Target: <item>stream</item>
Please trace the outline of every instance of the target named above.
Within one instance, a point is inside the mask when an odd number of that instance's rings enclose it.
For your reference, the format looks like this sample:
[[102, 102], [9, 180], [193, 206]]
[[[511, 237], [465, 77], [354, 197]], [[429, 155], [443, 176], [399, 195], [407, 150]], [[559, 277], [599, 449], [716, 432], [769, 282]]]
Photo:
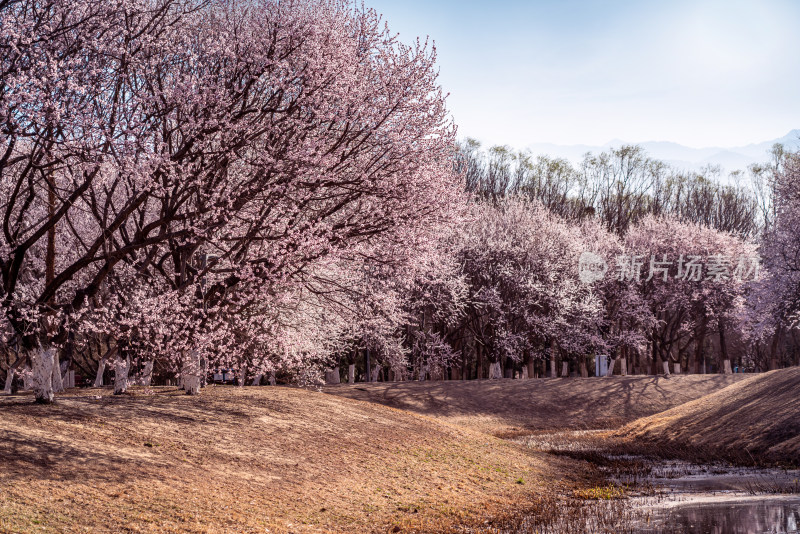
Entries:
[[[800, 472], [792, 470], [744, 468], [719, 465], [700, 465], [674, 461], [658, 461], [651, 464], [651, 473], [638, 481], [651, 485], [654, 495], [630, 498], [633, 506], [647, 513], [647, 520], [639, 520], [633, 530], [638, 533], [677, 532], [700, 534], [800, 533]], [[617, 478], [617, 483], [626, 484], [626, 476]]]
[[[517, 440], [531, 448], [579, 457], [586, 452], [602, 459], [595, 464], [614, 486], [625, 488], [624, 504], [588, 500], [578, 521], [585, 532], [624, 532], [634, 534], [667, 533], [710, 534], [800, 534], [800, 470], [740, 467], [723, 464], [696, 464], [684, 461], [655, 459], [641, 456], [606, 454], [598, 443], [593, 440], [594, 431], [577, 431], [529, 436]], [[535, 522], [528, 522], [524, 531], [565, 532], [555, 524], [550, 528], [531, 527]]]

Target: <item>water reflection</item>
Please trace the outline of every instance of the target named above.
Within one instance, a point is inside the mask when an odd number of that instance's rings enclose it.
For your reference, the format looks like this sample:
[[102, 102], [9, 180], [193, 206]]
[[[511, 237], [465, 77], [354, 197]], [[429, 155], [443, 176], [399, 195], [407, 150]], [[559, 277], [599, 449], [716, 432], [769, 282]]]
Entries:
[[696, 534], [734, 534], [773, 533], [800, 533], [800, 500], [780, 500], [766, 499], [753, 502], [725, 502], [701, 504], [685, 504], [663, 509], [655, 514], [657, 529], [644, 528], [639, 532], [682, 532]]

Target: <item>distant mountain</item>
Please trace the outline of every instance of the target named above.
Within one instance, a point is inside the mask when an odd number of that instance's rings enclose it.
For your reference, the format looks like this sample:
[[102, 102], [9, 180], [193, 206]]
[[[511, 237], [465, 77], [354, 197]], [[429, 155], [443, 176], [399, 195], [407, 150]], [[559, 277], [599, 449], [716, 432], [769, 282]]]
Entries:
[[614, 140], [601, 146], [579, 145], [559, 145], [548, 143], [531, 144], [527, 148], [535, 155], [543, 154], [566, 159], [574, 164], [579, 163], [586, 152], [596, 154], [627, 144], [635, 144], [642, 147], [650, 157], [663, 161], [681, 169], [696, 170], [708, 165], [717, 165], [721, 167], [724, 174], [739, 169], [745, 170], [751, 164], [769, 161], [769, 152], [775, 143], [780, 143], [790, 150], [800, 150], [800, 129], [795, 129], [780, 138], [739, 147], [710, 147], [697, 149], [684, 146], [673, 142], [655, 141], [636, 143], [627, 143], [620, 140]]

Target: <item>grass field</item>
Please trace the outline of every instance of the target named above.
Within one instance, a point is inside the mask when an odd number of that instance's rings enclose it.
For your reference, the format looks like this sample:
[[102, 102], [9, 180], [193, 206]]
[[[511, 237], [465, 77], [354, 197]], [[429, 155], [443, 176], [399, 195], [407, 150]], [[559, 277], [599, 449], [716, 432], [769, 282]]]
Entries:
[[[460, 525], [484, 526], [539, 506], [544, 498], [568, 494], [591, 483], [590, 467], [575, 459], [535, 452], [503, 438], [538, 430], [574, 428], [614, 428], [715, 393], [725, 398], [723, 387], [741, 388], [754, 380], [737, 376], [684, 376], [668, 378], [635, 377], [370, 384], [331, 386], [323, 392], [287, 387], [210, 387], [194, 398], [170, 388], [133, 389], [130, 395], [114, 396], [107, 389], [71, 390], [57, 397], [56, 405], [33, 405], [31, 395], [0, 397], [0, 532], [445, 532]], [[647, 425], [626, 427], [628, 432], [646, 431]]]

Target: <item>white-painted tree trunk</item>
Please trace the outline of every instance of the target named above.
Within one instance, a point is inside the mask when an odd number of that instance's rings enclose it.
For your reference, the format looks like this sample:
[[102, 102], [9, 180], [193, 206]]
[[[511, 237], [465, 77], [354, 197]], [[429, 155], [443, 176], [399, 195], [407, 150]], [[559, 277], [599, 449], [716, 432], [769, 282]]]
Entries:
[[20, 373], [22, 377], [23, 381], [23, 391], [29, 391], [34, 388], [33, 383], [33, 373], [30, 367], [26, 366]]
[[330, 383], [333, 384], [338, 384], [341, 382], [340, 373], [340, 368], [337, 364], [330, 372]]
[[551, 378], [555, 378], [557, 373], [556, 368], [556, 361], [555, 359], [551, 359], [549, 363], [550, 375]]
[[617, 358], [613, 358], [609, 363], [609, 364], [606, 375], [608, 377], [612, 377], [614, 373], [615, 365], [616, 367]]
[[141, 379], [141, 386], [150, 386], [152, 382], [152, 378], [154, 362], [152, 360], [146, 362], [143, 369]]
[[51, 403], [54, 399], [54, 394], [52, 380], [55, 351], [51, 348], [46, 349], [41, 349], [33, 354], [32, 361], [32, 383], [36, 400], [38, 403]]
[[106, 365], [106, 359], [100, 359], [96, 376], [94, 383], [94, 387], [103, 387], [103, 377]]
[[251, 386], [259, 386], [261, 385], [261, 381], [263, 377], [263, 373], [257, 373], [252, 382], [251, 381]]
[[674, 374], [679, 375], [680, 375], [682, 371], [680, 363], [674, 363], [673, 366], [673, 370]]
[[502, 372], [501, 365], [499, 361], [495, 362], [490, 362], [489, 371], [489, 379], [499, 379], [503, 378]]
[[371, 369], [371, 382], [377, 382], [378, 380], [379, 375], [380, 371], [380, 368], [377, 364], [375, 367]]
[[565, 362], [562, 362], [562, 369], [561, 376], [564, 377], [568, 377], [569, 375], [569, 364], [567, 361], [563, 361]]
[[623, 376], [627, 376], [627, 359], [623, 357], [620, 360], [620, 375]]
[[349, 364], [348, 369], [348, 383], [352, 384], [355, 383], [355, 364]]
[[533, 378], [535, 373], [534, 370], [534, 363], [532, 358], [531, 358], [526, 366], [527, 376], [527, 378]]
[[9, 367], [7, 371], [7, 375], [4, 388], [4, 393], [11, 394], [12, 390], [13, 381], [15, 376], [15, 370], [13, 367]]
[[128, 390], [129, 380], [130, 361], [129, 357], [123, 358], [119, 355], [115, 360], [114, 373], [115, 371], [114, 382], [114, 394], [119, 395], [124, 393]]
[[528, 367], [527, 365], [523, 365], [522, 369], [522, 373], [521, 378], [524, 379], [528, 379], [529, 377]]
[[199, 393], [201, 382], [201, 364], [199, 354], [196, 350], [192, 350], [187, 353], [184, 350], [184, 359], [181, 377], [183, 388], [188, 395], [195, 395]]
[[670, 376], [669, 366], [669, 362], [668, 361], [664, 361], [663, 364], [664, 375], [666, 376]]
[[54, 357], [54, 361], [52, 371], [52, 384], [54, 393], [59, 393], [64, 391], [63, 379], [62, 379], [60, 358], [56, 350]]
[[271, 371], [269, 375], [269, 385], [271, 386], [275, 386], [276, 384], [276, 379], [275, 372], [273, 371]]
[[731, 363], [729, 359], [723, 360], [723, 364], [724, 374], [732, 374], [732, 370]]
[[242, 365], [242, 366], [239, 373], [238, 382], [239, 386], [241, 387], [245, 386], [247, 374], [248, 369], [246, 365]]

